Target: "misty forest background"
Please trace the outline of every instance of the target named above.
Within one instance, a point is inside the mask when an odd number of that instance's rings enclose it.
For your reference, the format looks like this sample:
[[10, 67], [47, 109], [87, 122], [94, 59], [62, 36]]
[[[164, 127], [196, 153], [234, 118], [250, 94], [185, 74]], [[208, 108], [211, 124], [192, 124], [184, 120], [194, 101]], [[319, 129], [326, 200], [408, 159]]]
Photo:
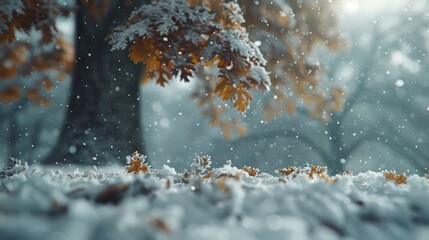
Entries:
[[[322, 49], [313, 53], [312, 59], [322, 63], [325, 74], [320, 84], [340, 86], [346, 93], [342, 110], [331, 114], [329, 121], [320, 121], [313, 118], [305, 110], [298, 108], [296, 114], [283, 114], [266, 123], [261, 109], [264, 98], [273, 96], [255, 93], [255, 98], [244, 118], [248, 130], [247, 135], [226, 140], [218, 127], [208, 127], [210, 121], [202, 115], [190, 95], [195, 87], [195, 80], [188, 83], [172, 81], [164, 88], [152, 83], [140, 86], [140, 112], [142, 121], [140, 132], [134, 133], [143, 137], [145, 153], [153, 167], [160, 168], [164, 163], [181, 170], [187, 167], [195, 154], [210, 154], [216, 167], [230, 158], [236, 166], [249, 165], [268, 172], [290, 165], [326, 165], [336, 173], [350, 168], [354, 172], [385, 169], [418, 174], [426, 173], [429, 159], [429, 39], [429, 5], [425, 0], [388, 2], [384, 1], [356, 1], [341, 1], [338, 7], [340, 32], [347, 42], [347, 48], [334, 54]], [[48, 155], [56, 142], [63, 122], [70, 95], [71, 78], [69, 77], [49, 92], [50, 106], [34, 106], [24, 99], [18, 102], [0, 103], [0, 164], [5, 164], [10, 156], [35, 164]], [[73, 16], [59, 21], [58, 26], [72, 43], [74, 38]], [[123, 162], [131, 152], [123, 152]], [[70, 151], [74, 151], [73, 146], [65, 146]], [[94, 165], [100, 164], [94, 156]]]

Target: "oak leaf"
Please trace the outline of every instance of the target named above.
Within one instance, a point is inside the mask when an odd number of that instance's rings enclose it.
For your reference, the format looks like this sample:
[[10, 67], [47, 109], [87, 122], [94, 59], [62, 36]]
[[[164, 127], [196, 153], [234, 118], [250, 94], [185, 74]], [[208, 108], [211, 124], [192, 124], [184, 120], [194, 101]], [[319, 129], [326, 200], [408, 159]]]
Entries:
[[147, 50], [142, 41], [137, 41], [131, 45], [129, 49], [129, 58], [135, 63], [145, 62], [147, 57], [147, 53], [146, 55], [145, 53]]

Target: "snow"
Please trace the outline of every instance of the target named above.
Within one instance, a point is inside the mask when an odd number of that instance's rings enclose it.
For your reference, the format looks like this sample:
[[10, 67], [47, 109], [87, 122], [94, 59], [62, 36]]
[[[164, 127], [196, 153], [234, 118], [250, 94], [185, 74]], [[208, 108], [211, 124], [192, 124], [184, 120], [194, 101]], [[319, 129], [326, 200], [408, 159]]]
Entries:
[[[199, 22], [200, 23], [207, 22], [207, 24], [214, 20], [214, 15], [209, 13], [200, 7], [193, 9], [188, 5], [186, 1], [180, 1], [162, 0], [152, 4], [145, 4], [131, 14], [130, 19], [138, 19], [138, 21], [128, 26], [120, 26], [115, 28], [110, 43], [112, 46], [112, 50], [122, 50], [126, 48], [129, 42], [133, 42], [137, 36], [140, 37], [151, 37], [157, 32], [162, 35], [165, 36], [178, 30], [180, 25], [189, 21], [193, 23]], [[151, 27], [156, 26], [154, 29]]]
[[[299, 171], [292, 177], [260, 173], [254, 177], [228, 163], [221, 167], [206, 171], [207, 163], [198, 157], [194, 160], [193, 169], [199, 161], [204, 173], [212, 172], [210, 176], [191, 175], [188, 182], [173, 168], [166, 166], [159, 170], [154, 169], [148, 174], [130, 174], [122, 167], [100, 168], [58, 168], [34, 166], [19, 168], [11, 175], [1, 177], [0, 200], [0, 233], [3, 239], [211, 239], [286, 239], [343, 239], [426, 239], [429, 232], [429, 183], [427, 178], [414, 175], [408, 177], [407, 184], [398, 185], [385, 179], [382, 172], [368, 172], [355, 175], [335, 175], [336, 182], [325, 181], [321, 178], [311, 178]], [[14, 162], [20, 166], [28, 166], [24, 163]]]
[[[171, 75], [187, 82], [194, 74], [195, 65], [211, 65], [219, 67], [220, 75], [226, 76], [227, 84], [243, 84], [248, 88], [256, 88], [264, 92], [269, 91], [270, 81], [269, 74], [265, 68], [267, 63], [258, 47], [261, 43], [256, 44], [250, 40], [248, 34], [243, 26], [244, 20], [241, 10], [238, 4], [234, 2], [222, 3], [222, 11], [213, 6], [209, 7], [209, 2], [195, 6], [187, 1], [160, 0], [143, 5], [132, 13], [128, 21], [122, 25], [115, 28], [109, 38], [109, 42], [112, 46], [111, 50], [123, 50], [131, 44], [133, 53], [140, 51], [134, 48], [142, 44], [148, 44], [153, 41], [163, 43], [165, 50], [162, 46], [158, 46], [160, 55], [165, 55], [167, 59], [163, 63], [155, 64], [150, 63], [152, 71], [151, 78], [156, 75], [157, 67], [168, 62], [164, 70], [170, 72], [164, 76]], [[225, 95], [223, 100], [233, 100]], [[142, 60], [131, 57], [137, 62]], [[195, 59], [200, 59], [199, 63], [195, 63]], [[188, 47], [196, 45], [196, 49]], [[149, 39], [149, 42], [144, 42], [144, 39]], [[236, 109], [240, 104], [235, 104]], [[225, 67], [224, 63], [230, 67]], [[217, 96], [221, 96], [220, 92]]]

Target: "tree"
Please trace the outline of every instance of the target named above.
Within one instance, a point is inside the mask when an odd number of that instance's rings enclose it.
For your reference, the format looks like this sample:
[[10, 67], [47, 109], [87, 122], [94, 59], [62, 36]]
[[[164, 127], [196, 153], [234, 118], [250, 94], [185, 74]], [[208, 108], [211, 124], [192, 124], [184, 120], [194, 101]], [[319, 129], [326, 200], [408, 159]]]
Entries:
[[[54, 36], [54, 23], [55, 19], [59, 14], [68, 15], [70, 8], [63, 8], [57, 4], [51, 6], [47, 3], [35, 1], [16, 1], [0, 1], [0, 44], [0, 102], [17, 101], [24, 97], [35, 105], [49, 105], [49, 99], [45, 96], [46, 92], [51, 90], [54, 84], [53, 78], [62, 82], [71, 70], [73, 65], [73, 53], [72, 46], [65, 40], [61, 34]], [[27, 36], [35, 29], [42, 32], [41, 36], [36, 40]]]
[[[340, 173], [349, 167], [348, 163], [359, 158], [366, 160], [373, 170], [397, 167], [401, 164], [410, 166], [420, 173], [427, 172], [427, 160], [429, 155], [427, 139], [429, 135], [427, 125], [429, 114], [427, 103], [429, 99], [427, 93], [429, 86], [427, 80], [428, 69], [423, 67], [427, 59], [429, 49], [427, 45], [428, 17], [429, 4], [424, 0], [407, 3], [405, 12], [401, 14], [397, 12], [385, 13], [380, 17], [366, 21], [358, 21], [362, 25], [353, 26], [353, 30], [346, 26], [351, 33], [348, 37], [352, 43], [350, 51], [336, 55], [325, 62], [327, 78], [337, 81], [345, 81], [348, 86], [343, 88], [346, 93], [343, 111], [329, 113], [330, 120], [324, 123], [314, 124], [307, 112], [298, 107], [297, 112], [300, 118], [291, 122], [284, 128], [279, 127], [252, 134], [232, 142], [228, 148], [238, 149], [242, 145], [264, 146], [255, 150], [255, 152], [269, 151], [270, 145], [276, 144], [275, 149], [292, 144], [296, 150], [286, 149], [288, 153], [293, 153], [295, 159], [298, 154], [306, 156], [307, 160], [316, 159], [321, 164], [325, 164], [333, 173]], [[289, 160], [283, 158], [281, 164]], [[285, 156], [285, 153], [277, 155]]]
[[[102, 0], [98, 1], [77, 1], [75, 5], [66, 8], [54, 1], [39, 1], [25, 0], [16, 2], [4, 0], [2, 4], [7, 11], [1, 11], [2, 41], [11, 41], [15, 39], [15, 30], [27, 31], [33, 27], [42, 32], [41, 43], [54, 42], [58, 35], [55, 26], [55, 18], [62, 13], [68, 13], [70, 8], [75, 8], [76, 20], [75, 59], [72, 88], [66, 120], [57, 145], [45, 162], [50, 163], [60, 162], [73, 163], [95, 163], [123, 157], [127, 153], [142, 149], [139, 113], [138, 83], [155, 79], [158, 84], [164, 86], [174, 77], [186, 82], [197, 77], [195, 73], [201, 71], [201, 76], [208, 76], [207, 67], [215, 66], [217, 79], [209, 84], [200, 79], [205, 87], [203, 95], [196, 95], [202, 104], [209, 103], [213, 109], [218, 109], [217, 99], [230, 103], [239, 112], [245, 112], [252, 99], [251, 89], [267, 91], [271, 85], [266, 66], [267, 62], [259, 51], [258, 45], [250, 40], [240, 6], [250, 9], [260, 8], [261, 19], [265, 19], [282, 33], [275, 38], [281, 44], [290, 43], [282, 55], [289, 63], [284, 67], [293, 78], [298, 97], [308, 99], [317, 95], [311, 91], [316, 86], [315, 71], [304, 57], [297, 56], [303, 51], [311, 51], [314, 42], [336, 39], [336, 34], [323, 34], [309, 26], [329, 15], [331, 11], [321, 11], [318, 2], [304, 1], [301, 5], [294, 1], [283, 1], [273, 4], [268, 1], [260, 1], [260, 5], [247, 1], [242, 1], [238, 4], [231, 1], [171, 1], [163, 0], [151, 2], [119, 1]], [[271, 8], [278, 10], [279, 19], [269, 19]], [[273, 81], [276, 91], [280, 91], [277, 82]], [[135, 63], [143, 63], [143, 67], [130, 63], [130, 59]], [[272, 54], [269, 63], [277, 61]], [[213, 123], [220, 125], [221, 121], [214, 119]], [[311, 17], [317, 10], [317, 17]], [[12, 5], [18, 10], [10, 10]], [[17, 21], [18, 17], [25, 21]], [[313, 20], [306, 24], [307, 19]]]
[[[312, 54], [318, 47], [322, 46], [333, 52], [345, 48], [345, 42], [337, 30], [337, 24], [335, 16], [335, 3], [324, 1], [237, 1], [243, 10], [243, 15], [246, 20], [245, 25], [250, 35], [260, 46], [261, 51], [267, 61], [267, 67], [271, 72], [271, 89], [262, 108], [265, 114], [264, 121], [268, 122], [273, 118], [285, 113], [294, 114], [299, 106], [305, 106], [313, 118], [324, 121], [328, 120], [330, 112], [341, 110], [344, 94], [338, 86], [327, 90], [318, 85], [323, 76], [323, 70], [317, 61], [312, 60]], [[208, 80], [198, 82], [199, 84], [193, 95], [202, 109], [202, 113], [211, 120], [211, 124], [220, 126], [226, 139], [231, 139], [236, 132], [241, 136], [246, 134], [245, 124], [236, 114], [228, 114], [228, 107], [224, 107], [218, 103], [211, 93], [216, 86], [217, 80], [217, 75], [202, 74], [199, 78]]]
[[[32, 9], [28, 1], [24, 3], [20, 1], [0, 1], [0, 102], [1, 109], [0, 114], [1, 123], [5, 132], [0, 137], [2, 141], [6, 144], [2, 150], [12, 156], [18, 157], [24, 152], [30, 152], [34, 146], [40, 146], [34, 142], [38, 138], [42, 128], [41, 118], [26, 118], [34, 121], [34, 128], [29, 130], [22, 129], [22, 124], [19, 119], [21, 115], [30, 110], [28, 106], [43, 107], [49, 107], [51, 103], [51, 97], [52, 91], [58, 83], [65, 81], [72, 70], [74, 60], [73, 53], [73, 46], [60, 34], [53, 36], [49, 30], [51, 26], [49, 18], [42, 19], [42, 14], [39, 10], [45, 10], [45, 4]], [[51, 9], [51, 19], [55, 19], [59, 13], [67, 17], [71, 9], [64, 6], [54, 5]], [[28, 143], [26, 150], [20, 149], [20, 143]], [[36, 31], [46, 32], [46, 34], [40, 34]], [[30, 141], [24, 141], [27, 135]], [[27, 12], [26, 17], [21, 13]]]
[[[331, 121], [326, 124], [326, 137], [331, 140], [328, 151], [318, 148], [322, 152], [326, 152], [324, 161], [330, 162], [334, 170], [340, 172], [344, 170], [345, 165], [353, 156], [363, 152], [374, 152], [375, 148], [385, 149], [379, 157], [383, 159], [392, 158], [396, 161], [404, 160], [420, 172], [426, 172], [429, 153], [423, 140], [429, 133], [423, 124], [429, 120], [427, 110], [421, 103], [422, 99], [427, 99], [426, 95], [427, 87], [425, 81], [426, 71], [419, 66], [427, 54], [425, 35], [427, 31], [427, 12], [429, 5], [423, 1], [417, 1], [406, 5], [410, 10], [398, 17], [396, 13], [387, 14], [373, 23], [369, 29], [366, 44], [357, 44], [351, 49], [351, 53], [341, 56], [333, 61], [327, 75], [333, 79], [338, 79], [342, 69], [352, 66], [353, 70], [353, 85], [349, 87], [343, 112], [332, 113]], [[350, 37], [357, 40], [357, 34]], [[392, 41], [392, 39], [400, 39], [400, 41]], [[351, 58], [346, 55], [355, 56]], [[360, 31], [360, 35], [365, 31]]]

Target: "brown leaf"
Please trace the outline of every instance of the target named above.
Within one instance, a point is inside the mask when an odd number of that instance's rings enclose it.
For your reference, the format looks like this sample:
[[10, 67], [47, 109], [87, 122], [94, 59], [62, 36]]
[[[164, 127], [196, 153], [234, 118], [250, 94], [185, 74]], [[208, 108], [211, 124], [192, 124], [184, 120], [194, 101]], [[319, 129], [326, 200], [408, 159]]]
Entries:
[[296, 109], [295, 103], [291, 100], [289, 98], [285, 100], [285, 105], [286, 111], [290, 114], [295, 114], [297, 110]]
[[383, 173], [386, 179], [386, 181], [392, 181], [399, 185], [400, 184], [407, 184], [407, 175], [406, 177], [405, 173], [398, 175], [393, 171], [386, 171]]
[[13, 23], [9, 23], [8, 25], [8, 29], [0, 32], [0, 42], [12, 42], [15, 38], [15, 25]]
[[18, 43], [19, 44], [15, 44], [11, 50], [6, 58], [8, 58], [13, 64], [18, 65], [23, 64], [28, 61], [29, 57], [29, 53], [28, 48], [30, 47], [26, 44]]
[[126, 167], [127, 172], [136, 174], [140, 172], [144, 174], [148, 173], [150, 170], [150, 165], [149, 165], [145, 162], [145, 156], [142, 155], [136, 151], [133, 154], [130, 161]]
[[140, 83], [144, 85], [148, 84], [150, 81], [154, 76], [150, 76], [152, 75], [150, 74], [149, 73], [153, 73], [154, 72], [149, 72], [148, 74], [147, 75], [143, 69], [140, 74]]
[[249, 106], [251, 100], [253, 100], [253, 98], [250, 92], [249, 92], [245, 89], [243, 87], [239, 87], [237, 88], [236, 89], [237, 93], [237, 98], [235, 101], [233, 106], [236, 108], [237, 108], [238, 112], [245, 112], [247, 107]]
[[162, 86], [163, 87], [167, 84], [170, 79], [170, 77], [169, 72], [167, 72], [163, 70], [159, 71], [156, 81], [156, 83]]
[[13, 78], [17, 75], [18, 71], [17, 67], [15, 66], [6, 67], [2, 65], [0, 65], [0, 81], [3, 80], [9, 80]]
[[122, 200], [124, 192], [128, 190], [129, 186], [128, 184], [119, 184], [117, 185], [109, 186], [97, 195], [95, 199], [95, 202], [100, 203], [111, 203], [116, 204], [120, 202]]
[[54, 38], [53, 33], [53, 31], [50, 25], [48, 24], [44, 24], [41, 28], [42, 37], [41, 40], [42, 43], [45, 44], [52, 42]]
[[292, 166], [292, 167], [280, 169], [278, 169], [275, 171], [279, 174], [287, 176], [295, 172], [297, 169], [296, 167]]
[[244, 171], [248, 173], [250, 175], [248, 176], [253, 176], [253, 177], [257, 175], [258, 174], [260, 170], [258, 168], [254, 168], [246, 166], [245, 166], [241, 169]]
[[145, 49], [143, 42], [138, 40], [130, 46], [129, 51], [129, 58], [135, 63], [144, 62], [146, 58]]
[[44, 77], [46, 78], [43, 78], [41, 82], [44, 88], [49, 91], [53, 88], [53, 84], [50, 78], [48, 77]]
[[12, 86], [8, 86], [0, 90], [0, 102], [6, 102], [15, 101], [19, 100], [20, 96], [20, 90], [18, 86], [16, 85], [10, 85]]
[[167, 234], [171, 234], [172, 232], [172, 231], [168, 225], [167, 225], [165, 221], [159, 218], [153, 218], [151, 222], [154, 227], [155, 227], [162, 232], [166, 233]]

